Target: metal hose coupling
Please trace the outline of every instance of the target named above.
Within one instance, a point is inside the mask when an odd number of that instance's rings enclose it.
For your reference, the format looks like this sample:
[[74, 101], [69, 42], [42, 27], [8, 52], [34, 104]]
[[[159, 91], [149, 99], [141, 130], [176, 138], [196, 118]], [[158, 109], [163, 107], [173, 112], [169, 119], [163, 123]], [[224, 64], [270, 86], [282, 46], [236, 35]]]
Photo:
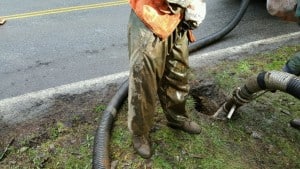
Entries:
[[239, 87], [233, 91], [232, 96], [229, 100], [222, 105], [213, 116], [213, 118], [223, 120], [227, 119], [231, 119], [232, 116], [236, 109], [243, 105], [252, 101], [252, 98], [250, 97], [243, 97], [243, 96], [241, 92], [241, 88]]
[[267, 91], [271, 91], [275, 92], [277, 90], [290, 94], [296, 98], [300, 99], [300, 80], [297, 76], [285, 72], [275, 71], [271, 71], [267, 72], [262, 72], [255, 76], [250, 77], [244, 85], [243, 87], [239, 87], [233, 91], [232, 96], [228, 101], [223, 104], [213, 116], [213, 118], [223, 120], [230, 119], [235, 111], [241, 106], [253, 100], [262, 95]]

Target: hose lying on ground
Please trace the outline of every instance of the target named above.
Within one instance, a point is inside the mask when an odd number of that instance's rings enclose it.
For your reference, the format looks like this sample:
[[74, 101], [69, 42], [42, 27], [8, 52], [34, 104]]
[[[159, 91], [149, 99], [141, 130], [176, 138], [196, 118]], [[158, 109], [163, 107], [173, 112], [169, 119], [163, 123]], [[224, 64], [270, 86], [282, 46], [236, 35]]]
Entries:
[[264, 72], [260, 73], [256, 76], [253, 76], [249, 78], [243, 87], [234, 90], [233, 95], [213, 116], [213, 117], [223, 119], [225, 114], [229, 120], [231, 118], [235, 110], [241, 106], [253, 100], [258, 92], [265, 90], [274, 91], [279, 90], [283, 92], [287, 93], [299, 99], [300, 99], [300, 80], [297, 76], [285, 72], [275, 71], [270, 71], [268, 72]]
[[102, 118], [100, 124], [97, 129], [95, 136], [94, 146], [93, 153], [93, 168], [104, 168], [110, 168], [109, 151], [108, 149], [109, 145], [109, 141], [110, 133], [114, 118], [116, 116], [117, 112], [123, 103], [127, 96], [128, 92], [128, 80], [126, 80], [120, 87], [119, 89], [112, 99], [109, 103], [108, 106], [103, 113]]
[[[108, 149], [110, 133], [114, 118], [117, 112], [127, 96], [128, 90], [128, 78], [122, 85], [119, 90], [113, 98], [106, 109], [103, 113], [101, 122], [96, 131], [94, 142], [93, 156], [93, 160], [92, 164], [94, 169], [106, 169], [110, 168], [109, 150]], [[243, 16], [249, 4], [250, 0], [242, 0], [239, 11], [228, 25], [227, 25], [222, 29], [215, 33], [197, 41], [190, 45], [189, 48], [190, 53], [194, 52], [211, 44], [219, 40], [227, 34], [234, 29], [234, 28], [239, 22]]]

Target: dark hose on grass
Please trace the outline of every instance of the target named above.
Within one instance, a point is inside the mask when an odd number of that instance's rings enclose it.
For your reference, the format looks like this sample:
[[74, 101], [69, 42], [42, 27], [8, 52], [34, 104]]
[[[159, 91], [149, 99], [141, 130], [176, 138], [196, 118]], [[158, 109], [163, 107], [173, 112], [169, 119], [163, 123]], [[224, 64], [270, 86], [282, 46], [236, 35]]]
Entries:
[[119, 89], [112, 99], [109, 103], [108, 106], [103, 113], [102, 118], [100, 124], [97, 129], [96, 132], [94, 140], [93, 159], [93, 168], [96, 169], [106, 169], [110, 168], [109, 152], [108, 147], [109, 149], [109, 145], [110, 133], [114, 119], [115, 115], [116, 116], [117, 112], [123, 103], [127, 96], [128, 92], [128, 80], [126, 80], [120, 87]]
[[[94, 169], [109, 169], [110, 167], [109, 148], [110, 131], [112, 127], [113, 122], [117, 112], [125, 100], [127, 96], [128, 92], [128, 78], [121, 86], [111, 101], [106, 109], [103, 113], [102, 118], [100, 124], [97, 129], [94, 140], [93, 155], [93, 160], [92, 164]], [[194, 52], [211, 44], [219, 40], [231, 31], [239, 22], [243, 16], [249, 4], [250, 0], [242, 0], [240, 8], [238, 12], [231, 22], [222, 29], [221, 30], [195, 42], [189, 46], [190, 53]]]

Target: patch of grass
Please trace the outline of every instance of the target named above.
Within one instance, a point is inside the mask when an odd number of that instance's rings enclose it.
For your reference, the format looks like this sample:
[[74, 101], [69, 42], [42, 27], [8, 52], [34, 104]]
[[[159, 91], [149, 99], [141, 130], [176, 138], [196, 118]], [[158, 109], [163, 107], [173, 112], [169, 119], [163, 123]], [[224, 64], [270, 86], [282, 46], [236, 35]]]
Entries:
[[46, 168], [57, 168], [76, 169], [91, 168], [92, 160], [92, 153], [93, 143], [94, 137], [93, 128], [88, 124], [79, 125], [78, 128], [68, 128], [60, 122], [58, 122], [52, 127], [48, 130], [49, 139], [42, 142], [37, 142], [33, 144], [34, 139], [32, 138], [37, 138], [39, 136], [33, 135], [25, 140], [20, 142], [21, 144], [19, 148], [12, 146], [10, 152], [9, 156], [14, 158], [8, 158], [9, 162], [0, 164], [1, 168], [6, 169], [16, 169], [20, 168], [24, 169], [29, 168], [27, 169], [37, 168], [35, 169]]
[[[148, 160], [143, 159], [134, 152], [131, 141], [131, 137], [127, 125], [127, 102], [124, 103], [115, 120], [110, 140], [110, 153], [111, 161], [117, 164], [116, 168], [121, 169], [125, 168], [130, 169], [146, 168], [161, 169], [181, 169], [192, 168], [215, 169], [244, 169], [249, 168], [253, 169], [268, 168], [276, 169], [289, 168], [300, 168], [300, 143], [300, 133], [288, 125], [289, 121], [300, 116], [300, 107], [299, 100], [283, 92], [276, 91], [275, 93], [268, 92], [239, 108], [231, 121], [225, 122], [212, 120], [206, 115], [200, 113], [195, 110], [195, 100], [190, 96], [187, 101], [187, 109], [190, 116], [202, 126], [202, 133], [198, 135], [192, 135], [166, 127], [166, 120], [162, 109], [159, 103], [155, 112], [154, 125], [151, 135], [153, 154], [152, 158]], [[7, 158], [0, 162], [0, 168], [7, 169], [58, 168], [77, 169], [92, 168], [92, 154], [94, 135], [100, 117], [88, 121], [82, 114], [70, 116], [71, 126], [58, 120], [43, 133], [27, 135], [15, 145], [10, 147]], [[249, 76], [254, 76], [263, 71], [280, 70], [288, 58], [294, 53], [300, 50], [300, 45], [281, 48], [275, 51], [264, 53], [233, 61], [225, 61], [212, 67], [201, 69], [201, 73], [196, 70], [192, 80], [204, 80], [208, 77], [213, 77], [214, 81], [220, 90], [231, 95], [233, 89], [244, 84]], [[99, 116], [105, 110], [106, 105], [102, 104], [90, 109]]]
[[244, 60], [242, 61], [237, 64], [237, 68], [238, 72], [245, 73], [245, 74], [248, 73], [248, 74], [251, 73], [251, 64], [247, 61]]
[[94, 111], [97, 113], [101, 113], [102, 112], [106, 109], [106, 105], [97, 105], [99, 106], [95, 107]]
[[[216, 73], [215, 76], [216, 80], [218, 85], [228, 91], [237, 83], [237, 79], [234, 79], [232, 77], [234, 73], [229, 72], [226, 70], [222, 71], [220, 73]], [[231, 81], [228, 81], [228, 79], [232, 79]]]

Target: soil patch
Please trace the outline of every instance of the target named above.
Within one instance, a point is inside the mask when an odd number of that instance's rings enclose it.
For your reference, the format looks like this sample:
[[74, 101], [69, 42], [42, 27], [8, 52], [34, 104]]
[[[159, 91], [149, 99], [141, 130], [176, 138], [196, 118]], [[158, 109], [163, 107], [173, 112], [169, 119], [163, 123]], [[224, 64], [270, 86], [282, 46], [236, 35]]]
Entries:
[[[22, 146], [26, 146], [30, 148], [39, 146], [39, 145], [50, 140], [53, 134], [50, 129], [56, 128], [58, 122], [62, 123], [65, 127], [70, 128], [75, 128], [82, 124], [86, 123], [95, 126], [97, 125], [97, 120], [100, 118], [101, 114], [95, 112], [96, 107], [101, 104], [106, 105], [114, 95], [118, 88], [118, 84], [108, 84], [103, 91], [91, 91], [80, 94], [70, 95], [61, 95], [54, 98], [55, 102], [47, 111], [48, 111], [47, 115], [45, 116], [9, 126], [2, 126], [0, 130], [0, 136], [1, 140], [0, 145], [0, 150], [4, 150], [7, 145], [13, 140], [12, 145], [17, 148], [21, 148]], [[24, 145], [24, 139], [26, 143]]]

